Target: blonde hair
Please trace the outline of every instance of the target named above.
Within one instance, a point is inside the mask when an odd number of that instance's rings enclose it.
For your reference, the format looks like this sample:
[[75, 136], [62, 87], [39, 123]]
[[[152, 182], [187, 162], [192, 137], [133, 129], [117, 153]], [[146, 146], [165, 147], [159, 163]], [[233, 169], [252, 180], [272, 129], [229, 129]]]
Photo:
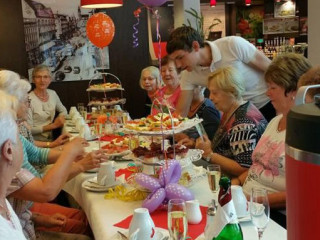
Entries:
[[296, 91], [297, 87], [298, 79], [306, 72], [312, 67], [310, 61], [300, 54], [290, 53], [286, 53], [288, 54], [281, 55], [275, 58], [271, 63], [265, 73], [265, 82], [272, 82], [281, 87], [285, 89], [285, 95], [292, 91]]
[[162, 84], [160, 76], [160, 73], [159, 68], [153, 66], [149, 66], [147, 67], [143, 69], [142, 69], [139, 82], [141, 88], [144, 89], [143, 86], [143, 76], [142, 76], [144, 71], [149, 71], [152, 77], [154, 77], [156, 80], [156, 84], [158, 89]]
[[244, 80], [241, 74], [234, 68], [229, 66], [230, 67], [226, 67], [220, 68], [215, 71], [209, 75], [208, 80], [208, 87], [213, 80], [214, 82], [218, 88], [225, 92], [231, 93], [236, 99], [241, 99], [242, 94], [245, 90], [244, 84]]

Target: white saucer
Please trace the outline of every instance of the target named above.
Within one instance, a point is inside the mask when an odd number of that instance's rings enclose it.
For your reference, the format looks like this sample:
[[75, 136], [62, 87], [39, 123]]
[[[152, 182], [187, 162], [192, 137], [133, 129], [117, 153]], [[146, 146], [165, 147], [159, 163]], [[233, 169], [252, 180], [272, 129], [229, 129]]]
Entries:
[[109, 188], [114, 188], [116, 186], [121, 184], [121, 182], [117, 180], [116, 181], [114, 184], [105, 186], [103, 185], [99, 185], [97, 182], [97, 177], [93, 177], [88, 179], [82, 183], [82, 187], [90, 191], [97, 192], [107, 192]]
[[97, 173], [99, 169], [100, 168], [92, 168], [94, 169], [87, 170], [84, 172], [89, 173]]
[[85, 138], [87, 141], [91, 141], [98, 140], [98, 137], [94, 135], [95, 136], [92, 136]]

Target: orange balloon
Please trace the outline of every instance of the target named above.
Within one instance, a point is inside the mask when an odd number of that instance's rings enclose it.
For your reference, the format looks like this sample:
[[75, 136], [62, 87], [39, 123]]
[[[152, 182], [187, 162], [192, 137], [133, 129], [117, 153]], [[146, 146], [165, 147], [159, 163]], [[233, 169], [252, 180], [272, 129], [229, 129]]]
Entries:
[[107, 15], [103, 13], [98, 13], [93, 15], [88, 19], [86, 27], [87, 36], [91, 42], [91, 43], [100, 48], [103, 48], [107, 46], [112, 42], [114, 35], [115, 31], [115, 27], [113, 22], [111, 18]]

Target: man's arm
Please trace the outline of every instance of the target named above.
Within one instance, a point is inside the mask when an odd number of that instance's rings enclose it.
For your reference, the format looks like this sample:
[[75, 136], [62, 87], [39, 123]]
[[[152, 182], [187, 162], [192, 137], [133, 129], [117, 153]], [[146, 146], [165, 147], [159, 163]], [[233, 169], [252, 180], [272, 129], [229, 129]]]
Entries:
[[176, 107], [176, 113], [181, 116], [184, 117], [186, 117], [188, 114], [192, 100], [193, 96], [193, 90], [182, 90], [179, 97], [178, 103]]
[[261, 51], [257, 50], [255, 53], [254, 58], [247, 64], [250, 66], [264, 73], [267, 69], [271, 62], [271, 60], [264, 55]]

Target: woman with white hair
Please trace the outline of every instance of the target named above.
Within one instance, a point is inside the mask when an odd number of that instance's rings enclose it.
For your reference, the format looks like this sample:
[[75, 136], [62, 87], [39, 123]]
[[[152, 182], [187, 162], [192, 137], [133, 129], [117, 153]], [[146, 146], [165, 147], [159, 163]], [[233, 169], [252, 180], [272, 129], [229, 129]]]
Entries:
[[21, 168], [22, 158], [22, 148], [21, 143], [18, 137], [17, 128], [15, 121], [15, 114], [12, 110], [16, 104], [16, 100], [11, 97], [4, 92], [0, 90], [0, 129], [2, 129], [0, 135], [0, 182], [1, 180], [0, 189], [0, 239], [11, 239], [24, 240], [25, 238], [23, 234], [22, 228], [18, 218], [6, 198], [7, 190], [16, 172]]
[[204, 150], [203, 156], [208, 163], [220, 164], [222, 172], [230, 177], [237, 176], [246, 171], [251, 166], [252, 162], [251, 155], [257, 143], [266, 127], [267, 122], [261, 113], [252, 103], [243, 100], [242, 95], [244, 91], [244, 80], [234, 67], [226, 67], [220, 68], [211, 74], [208, 79], [208, 88], [210, 91], [210, 97], [216, 108], [222, 112], [223, 114], [219, 127], [211, 142], [205, 135], [204, 141], [199, 137], [196, 142], [196, 147]]
[[0, 89], [2, 89], [9, 94], [14, 96], [22, 103], [20, 111], [18, 112], [17, 121], [19, 129], [19, 133], [32, 143], [39, 147], [49, 147], [51, 148], [60, 146], [69, 141], [70, 134], [64, 134], [60, 135], [57, 139], [51, 142], [47, 141], [46, 142], [34, 140], [33, 136], [31, 132], [31, 128], [27, 122], [28, 117], [28, 113], [30, 106], [30, 100], [26, 94], [31, 90], [31, 84], [26, 80], [21, 80], [19, 75], [7, 70], [0, 70]]
[[[83, 154], [83, 148], [86, 143], [85, 139], [76, 139], [65, 145], [62, 152], [54, 149], [37, 148], [23, 137], [20, 136], [23, 146], [24, 153], [23, 158], [23, 168], [16, 176], [10, 187], [10, 200], [17, 209], [16, 209], [26, 235], [31, 239], [35, 239], [35, 231], [31, 219], [31, 215], [29, 209], [32, 204], [25, 199], [37, 202], [43, 202], [52, 201], [60, 191], [62, 186], [66, 181], [79, 173], [99, 166], [101, 161], [105, 159], [101, 151], [96, 151], [86, 155], [78, 161], [74, 162], [75, 158]], [[84, 213], [78, 209], [66, 208], [53, 204], [42, 204], [34, 203], [33, 209], [38, 213], [32, 215], [32, 220], [39, 225], [46, 227], [58, 227], [60, 231], [75, 233], [88, 233], [85, 231], [90, 229]], [[28, 109], [28, 99], [27, 88], [25, 88], [25, 81], [20, 79], [19, 75], [11, 71], [5, 70], [0, 70], [0, 88], [18, 98], [19, 102], [17, 112], [19, 116], [25, 116]], [[42, 177], [30, 163], [36, 164], [53, 164], [46, 174]], [[10, 86], [15, 86], [16, 91], [10, 91]], [[84, 236], [76, 234], [79, 238], [88, 239]], [[46, 235], [46, 232], [41, 231], [41, 235]], [[53, 233], [50, 233], [50, 237], [53, 238]], [[40, 209], [40, 205], [45, 206]]]
[[[32, 134], [36, 140], [44, 141], [48, 141], [52, 140], [52, 130], [57, 129], [62, 127], [65, 121], [64, 116], [68, 115], [67, 114], [67, 110], [61, 102], [59, 97], [55, 91], [48, 88], [51, 82], [51, 71], [47, 66], [43, 65], [39, 65], [34, 68], [32, 75], [32, 79], [35, 85], [35, 88], [29, 95], [31, 102], [30, 110], [28, 120], [29, 125], [32, 127]], [[57, 110], [59, 115], [55, 120], [54, 118]]]

